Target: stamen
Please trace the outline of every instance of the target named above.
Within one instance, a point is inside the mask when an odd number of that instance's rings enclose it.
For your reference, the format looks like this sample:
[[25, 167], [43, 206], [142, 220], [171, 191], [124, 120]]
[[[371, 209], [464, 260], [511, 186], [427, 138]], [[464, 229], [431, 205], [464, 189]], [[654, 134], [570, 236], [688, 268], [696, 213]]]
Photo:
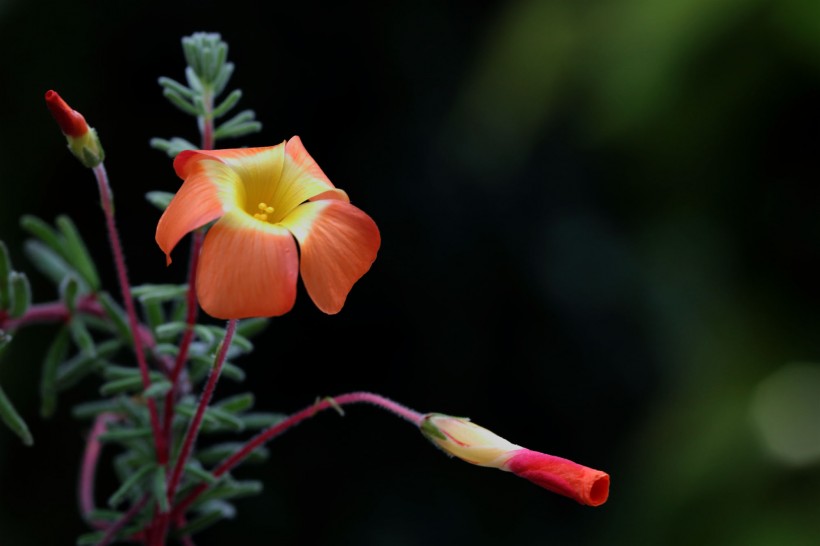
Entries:
[[274, 207], [268, 205], [264, 202], [260, 202], [258, 205], [259, 213], [254, 213], [254, 218], [263, 221], [268, 221], [268, 215], [274, 213]]

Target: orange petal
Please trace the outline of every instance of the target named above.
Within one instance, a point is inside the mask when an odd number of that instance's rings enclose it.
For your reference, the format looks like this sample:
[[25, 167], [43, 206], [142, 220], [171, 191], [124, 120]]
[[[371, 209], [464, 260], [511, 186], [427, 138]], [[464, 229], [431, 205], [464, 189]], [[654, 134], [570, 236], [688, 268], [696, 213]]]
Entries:
[[317, 198], [349, 201], [346, 193], [335, 188], [304, 147], [299, 137], [295, 136], [285, 145], [285, 159], [283, 171], [276, 187], [273, 199], [274, 206], [277, 211], [273, 221], [280, 221], [303, 202]]
[[224, 165], [211, 160], [200, 162], [193, 169], [189, 169], [190, 174], [170, 203], [158, 222], [155, 240], [166, 255], [167, 264], [171, 263], [170, 253], [184, 235], [220, 217], [227, 211], [233, 209], [241, 191], [235, 180], [235, 175]]
[[283, 227], [259, 221], [241, 212], [227, 214], [210, 229], [205, 239], [200, 257], [196, 283], [197, 293], [202, 309], [211, 316], [222, 319], [279, 316], [289, 311], [295, 302], [298, 261], [296, 244], [291, 234]]
[[299, 242], [301, 255], [301, 274], [307, 291], [318, 308], [329, 315], [340, 311], [353, 284], [367, 272], [375, 259], [380, 243], [380, 232], [373, 220], [361, 210], [346, 202], [337, 200], [321, 200], [302, 204], [280, 223], [289, 229]]

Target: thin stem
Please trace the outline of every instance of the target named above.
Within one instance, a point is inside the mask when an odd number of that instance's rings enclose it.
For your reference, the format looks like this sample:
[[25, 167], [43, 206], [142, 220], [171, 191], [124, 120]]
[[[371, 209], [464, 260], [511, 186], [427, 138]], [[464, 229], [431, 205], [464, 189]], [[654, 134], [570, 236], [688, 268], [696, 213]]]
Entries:
[[188, 357], [189, 348], [193, 338], [195, 325], [197, 317], [198, 305], [196, 295], [196, 274], [199, 255], [204, 237], [203, 229], [195, 230], [192, 238], [188, 277], [186, 328], [179, 346], [179, 351], [170, 376], [171, 388], [165, 398], [164, 428], [168, 445], [171, 445], [173, 432], [172, 427], [175, 403], [178, 390], [178, 382]]
[[180, 453], [176, 461], [168, 486], [168, 498], [171, 503], [182, 477], [183, 470], [193, 448], [195, 440], [199, 431], [204, 414], [210, 402], [236, 328], [237, 320], [233, 319], [228, 322], [225, 335], [208, 378], [193, 419], [186, 433]]
[[105, 534], [97, 546], [106, 546], [112, 542], [121, 529], [131, 521], [146, 505], [149, 499], [149, 495], [146, 494], [136, 503], [118, 520], [108, 528]]
[[97, 417], [89, 434], [82, 462], [80, 478], [78, 485], [78, 497], [82, 515], [89, 523], [98, 528], [105, 528], [105, 525], [99, 522], [92, 521], [90, 517], [92, 512], [96, 509], [94, 498], [94, 489], [96, 470], [102, 446], [99, 437], [106, 431], [108, 423], [118, 420], [117, 415], [110, 413], [101, 413]]
[[[151, 381], [140, 333], [137, 315], [132, 296], [130, 283], [128, 279], [124, 256], [114, 218], [114, 208], [113, 199], [104, 163], [100, 163], [93, 170], [98, 183], [102, 206], [105, 215], [107, 228], [122, 296], [134, 342], [134, 348], [142, 379], [144, 390], [150, 387]], [[158, 463], [162, 466], [168, 462], [167, 444], [161, 429], [155, 400], [149, 397], [146, 402], [148, 407]]]
[[[422, 414], [377, 394], [365, 392], [354, 392], [333, 397], [325, 398], [270, 427], [250, 440], [237, 451], [219, 464], [212, 472], [214, 478], [219, 478], [239, 464], [258, 447], [289, 430], [303, 421], [314, 416], [319, 412], [331, 408], [340, 408], [341, 406], [358, 403], [367, 403], [375, 405], [392, 413], [419, 427], [424, 419]], [[173, 509], [173, 514], [183, 514], [187, 509], [210, 485], [204, 483], [199, 485]]]

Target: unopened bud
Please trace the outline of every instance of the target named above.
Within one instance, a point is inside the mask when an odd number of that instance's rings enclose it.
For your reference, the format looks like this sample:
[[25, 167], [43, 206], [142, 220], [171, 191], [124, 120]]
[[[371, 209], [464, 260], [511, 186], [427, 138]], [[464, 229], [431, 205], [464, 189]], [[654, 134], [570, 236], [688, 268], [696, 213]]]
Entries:
[[440, 414], [427, 414], [422, 419], [420, 428], [428, 439], [448, 454], [475, 465], [496, 468], [513, 473], [553, 492], [572, 498], [582, 504], [596, 506], [603, 504], [608, 498], [610, 479], [608, 474], [573, 462], [569, 460], [526, 449], [510, 442], [490, 431], [471, 422], [467, 419]]
[[46, 105], [68, 141], [68, 146], [70, 150], [81, 162], [85, 167], [94, 168], [104, 160], [104, 152], [95, 130], [89, 127], [82, 115], [68, 106], [56, 91], [48, 90], [45, 95]]

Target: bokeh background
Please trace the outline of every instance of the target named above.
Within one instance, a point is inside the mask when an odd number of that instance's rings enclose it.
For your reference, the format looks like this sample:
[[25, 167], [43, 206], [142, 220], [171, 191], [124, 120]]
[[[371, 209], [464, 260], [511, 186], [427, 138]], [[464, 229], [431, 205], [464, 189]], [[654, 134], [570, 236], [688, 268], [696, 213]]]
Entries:
[[[134, 283], [183, 281], [184, 258], [168, 270], [152, 236], [159, 213], [142, 198], [148, 190], [178, 188], [168, 157], [148, 147], [151, 136], [198, 138], [194, 123], [162, 99], [158, 76], [184, 77], [180, 38], [195, 31], [221, 32], [237, 68], [233, 81], [265, 126], [261, 133], [222, 145], [271, 145], [298, 133], [330, 178], [378, 222], [384, 242], [372, 270], [355, 286], [342, 313], [329, 318], [314, 308], [301, 286], [294, 312], [273, 321], [244, 365], [261, 410], [293, 412], [321, 396], [362, 389], [376, 391], [420, 410], [466, 415], [517, 443], [606, 470], [613, 476], [610, 502], [597, 509], [583, 507], [510, 475], [449, 460], [403, 422], [369, 407], [351, 407], [344, 419], [327, 412], [272, 443], [269, 462], [240, 469], [238, 477], [264, 479], [265, 494], [237, 502], [239, 516], [196, 538], [197, 545], [635, 545], [812, 545], [820, 543], [820, 199], [820, 3], [809, 0], [607, 0], [421, 1], [387, 3], [82, 1], [73, 2], [0, 0], [0, 235], [22, 268], [20, 214], [71, 214], [87, 237], [109, 287], [115, 286], [93, 180], [71, 157], [42, 100], [45, 90], [56, 89], [100, 131]], [[36, 446], [26, 449], [7, 429], [0, 429], [0, 541], [4, 546], [70, 544], [85, 528], [76, 510], [75, 488], [86, 425], [70, 418], [70, 405], [96, 395], [93, 381], [61, 400], [58, 415], [47, 422], [39, 417], [38, 385], [44, 342], [54, 330], [44, 325], [21, 333], [0, 365], [0, 381], [32, 428]], [[53, 298], [52, 289], [27, 265], [38, 301]], [[99, 502], [114, 490], [111, 475], [102, 470]], [[223, 381], [216, 396], [238, 389]]]

